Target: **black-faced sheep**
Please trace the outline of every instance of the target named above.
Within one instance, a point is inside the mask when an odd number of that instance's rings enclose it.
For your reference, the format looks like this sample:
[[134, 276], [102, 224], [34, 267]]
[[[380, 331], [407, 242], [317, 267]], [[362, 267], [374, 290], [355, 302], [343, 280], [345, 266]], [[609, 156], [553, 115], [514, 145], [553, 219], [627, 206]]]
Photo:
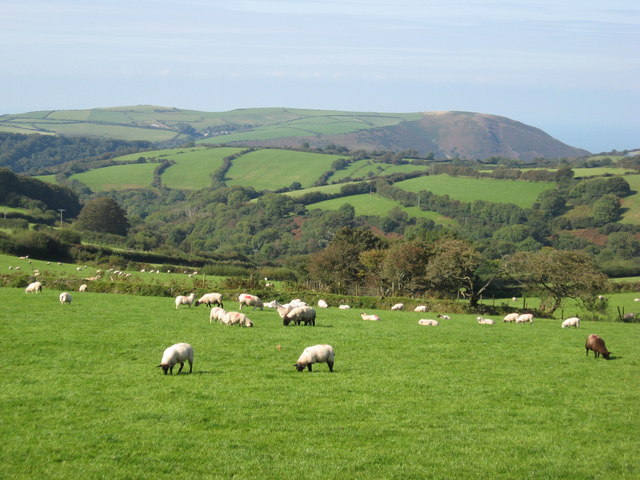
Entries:
[[283, 318], [283, 325], [286, 326], [293, 322], [295, 325], [299, 325], [303, 323], [307, 325], [315, 326], [316, 312], [312, 307], [306, 306], [301, 306], [291, 309]]
[[168, 371], [172, 375], [173, 368], [176, 364], [180, 364], [180, 367], [177, 373], [180, 374], [184, 366], [185, 361], [189, 361], [189, 373], [192, 373], [192, 369], [194, 357], [194, 352], [192, 346], [187, 343], [178, 343], [169, 347], [164, 351], [161, 362], [157, 367], [162, 368], [166, 376]]
[[317, 363], [324, 363], [326, 362], [329, 368], [330, 372], [333, 372], [333, 368], [335, 355], [335, 351], [331, 345], [323, 344], [308, 347], [303, 351], [298, 360], [294, 365], [299, 372], [304, 370], [305, 366], [309, 371], [312, 371], [312, 364]]
[[604, 340], [599, 336], [595, 334], [590, 334], [587, 338], [585, 345], [586, 355], [588, 356], [589, 350], [593, 350], [595, 358], [598, 358], [600, 354], [607, 360], [610, 358], [611, 353], [606, 348]]

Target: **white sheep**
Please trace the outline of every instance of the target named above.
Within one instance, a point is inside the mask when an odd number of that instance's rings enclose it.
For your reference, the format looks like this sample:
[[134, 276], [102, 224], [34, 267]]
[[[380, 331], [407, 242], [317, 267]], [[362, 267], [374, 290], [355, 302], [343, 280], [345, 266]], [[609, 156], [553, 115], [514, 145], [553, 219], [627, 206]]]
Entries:
[[78, 290], [80, 292], [84, 292], [86, 291], [88, 287], [87, 288], [87, 284], [84, 284], [80, 285], [80, 286]]
[[213, 304], [220, 306], [218, 307], [223, 307], [222, 298], [222, 294], [218, 293], [206, 293], [196, 301], [195, 304], [196, 307], [201, 304], [205, 304], [210, 308]]
[[416, 307], [415, 307], [414, 311], [419, 313], [423, 313], [427, 311], [427, 307], [424, 305], [420, 305]]
[[226, 325], [238, 325], [246, 327], [253, 327], [253, 322], [244, 314], [239, 312], [231, 311], [225, 314], [222, 321]]
[[224, 316], [227, 313], [223, 308], [219, 307], [212, 307], [210, 313], [210, 323], [213, 323], [213, 319], [221, 323], [223, 320]]
[[270, 302], [264, 303], [264, 307], [267, 308], [271, 309], [275, 309], [277, 304], [278, 304], [277, 300], [273, 300]]
[[580, 319], [577, 317], [571, 317], [566, 319], [565, 319], [562, 324], [562, 328], [571, 327], [579, 328], [580, 324]]
[[330, 372], [333, 372], [333, 368], [335, 355], [335, 351], [331, 345], [323, 344], [316, 345], [305, 348], [298, 360], [294, 365], [298, 371], [302, 371], [306, 367], [308, 371], [312, 371], [312, 364], [317, 363], [327, 363]]
[[530, 323], [532, 326], [534, 322], [534, 318], [533, 314], [527, 313], [528, 314], [523, 314], [519, 315], [515, 321], [515, 323]]
[[169, 347], [164, 351], [161, 362], [157, 367], [162, 368], [166, 376], [168, 370], [170, 374], [172, 374], [173, 368], [176, 364], [180, 364], [180, 367], [177, 373], [180, 374], [184, 366], [185, 361], [189, 361], [189, 373], [192, 373], [194, 354], [193, 347], [187, 343], [178, 343]]
[[25, 293], [41, 293], [42, 291], [42, 283], [38, 281], [29, 284], [25, 289]]
[[491, 319], [486, 318], [479, 316], [481, 317], [477, 317], [477, 320], [479, 324], [484, 325], [494, 325], [495, 323], [495, 321]]
[[443, 314], [439, 314], [438, 313], [437, 318], [448, 320], [449, 320], [452, 318], [448, 315]]
[[297, 307], [308, 306], [308, 304], [300, 299], [294, 299], [289, 302], [289, 303], [292, 307], [296, 308]]
[[361, 318], [364, 320], [375, 321], [379, 321], [380, 319], [381, 318], [377, 315], [373, 314], [367, 314], [363, 312], [362, 314], [361, 312]]
[[67, 292], [62, 292], [59, 296], [59, 300], [62, 305], [66, 304], [70, 304], [72, 302], [72, 298], [70, 294]]
[[279, 314], [283, 321], [283, 325], [287, 326], [292, 322], [296, 325], [302, 324], [315, 326], [316, 312], [314, 308], [305, 305], [305, 306], [294, 307], [290, 304], [281, 305], [277, 303], [276, 307]]
[[239, 303], [239, 309], [241, 310], [243, 306], [252, 306], [254, 310], [258, 309], [263, 310], [263, 303], [260, 298], [254, 295], [246, 294], [244, 293], [239, 295], [238, 299]]
[[634, 302], [640, 302], [640, 298], [634, 298]]
[[180, 295], [175, 298], [175, 303], [176, 309], [178, 309], [180, 305], [188, 305], [190, 309], [194, 302], [195, 298], [195, 293], [191, 293], [189, 296]]
[[515, 322], [519, 315], [518, 313], [512, 313], [508, 314], [504, 317], [503, 322], [507, 322], [512, 323], [510, 322]]
[[404, 308], [404, 304], [400, 303], [396, 303], [398, 304], [394, 304], [391, 308], [392, 311], [401, 310]]
[[439, 322], [437, 320], [431, 319], [421, 319], [418, 321], [418, 325], [425, 326], [439, 326]]
[[344, 304], [341, 305], [340, 304], [338, 308], [342, 310], [346, 310], [352, 308], [348, 305]]
[[318, 299], [317, 306], [320, 308], [328, 308], [328, 304], [325, 300], [321, 299], [319, 301]]

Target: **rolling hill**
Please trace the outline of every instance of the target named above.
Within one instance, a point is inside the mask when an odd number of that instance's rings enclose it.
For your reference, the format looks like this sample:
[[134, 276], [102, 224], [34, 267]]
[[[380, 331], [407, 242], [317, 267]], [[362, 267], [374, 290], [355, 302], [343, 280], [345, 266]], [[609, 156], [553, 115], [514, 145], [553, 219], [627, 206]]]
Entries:
[[413, 150], [423, 155], [431, 153], [437, 158], [459, 158], [482, 159], [492, 157], [504, 157], [527, 161], [536, 158], [557, 158], [586, 156], [590, 153], [585, 150], [569, 146], [550, 136], [541, 130], [507, 118], [488, 114], [465, 112], [429, 112], [395, 113], [357, 112], [279, 108], [242, 109], [225, 112], [206, 112], [154, 106], [136, 106], [64, 111], [60, 110], [35, 112], [0, 116], [0, 131], [16, 133], [34, 133], [54, 135], [94, 136], [127, 140], [143, 140], [170, 145], [193, 141], [204, 144], [236, 146], [283, 147], [322, 147], [336, 145], [351, 149], [395, 151]]

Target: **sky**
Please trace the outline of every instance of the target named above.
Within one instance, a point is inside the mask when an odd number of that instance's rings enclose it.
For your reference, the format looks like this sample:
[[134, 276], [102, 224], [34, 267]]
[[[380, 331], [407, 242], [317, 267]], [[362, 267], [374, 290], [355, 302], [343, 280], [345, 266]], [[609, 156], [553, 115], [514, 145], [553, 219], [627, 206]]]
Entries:
[[501, 115], [538, 128], [563, 142], [595, 153], [640, 148], [640, 1], [631, 0], [129, 0], [0, 0], [0, 115], [43, 110], [65, 110], [147, 104], [215, 112], [254, 107], [279, 107], [402, 113], [407, 112], [456, 110]]

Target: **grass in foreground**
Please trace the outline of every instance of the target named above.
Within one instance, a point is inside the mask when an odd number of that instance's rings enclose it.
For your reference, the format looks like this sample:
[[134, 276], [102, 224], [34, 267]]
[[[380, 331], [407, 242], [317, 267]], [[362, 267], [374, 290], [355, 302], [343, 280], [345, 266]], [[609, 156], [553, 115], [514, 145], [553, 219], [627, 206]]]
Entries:
[[[479, 327], [472, 316], [459, 315], [437, 327], [417, 327], [417, 320], [433, 314], [379, 311], [381, 322], [362, 322], [358, 311], [320, 310], [316, 327], [283, 327], [275, 311], [247, 312], [256, 325], [252, 330], [209, 323], [205, 307], [176, 310], [171, 299], [75, 293], [72, 305], [59, 306], [56, 290], [28, 296], [20, 289], [0, 289], [0, 337], [4, 358], [0, 394], [3, 416], [0, 432], [5, 444], [0, 456], [0, 477], [5, 478], [298, 478], [499, 478], [636, 479], [640, 474], [638, 425], [640, 421], [638, 325], [586, 322], [580, 330], [561, 329], [558, 320], [537, 320], [535, 326], [503, 324]], [[164, 348], [182, 340], [193, 344], [195, 352], [194, 374], [165, 376], [156, 367]], [[304, 347], [325, 342], [336, 347], [336, 371], [331, 375], [325, 365], [315, 365], [313, 373], [297, 373], [292, 365]], [[584, 356], [584, 340], [588, 333], [600, 333], [617, 358], [609, 361]]]

